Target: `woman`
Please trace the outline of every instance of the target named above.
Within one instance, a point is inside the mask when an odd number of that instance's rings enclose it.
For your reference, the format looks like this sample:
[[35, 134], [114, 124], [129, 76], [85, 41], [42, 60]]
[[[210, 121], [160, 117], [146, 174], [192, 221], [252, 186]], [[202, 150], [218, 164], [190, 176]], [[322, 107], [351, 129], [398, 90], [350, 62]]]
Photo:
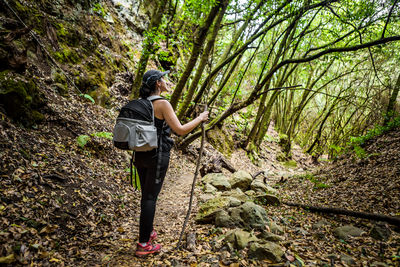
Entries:
[[[159, 252], [161, 248], [160, 244], [153, 245], [152, 241], [157, 237], [157, 233], [153, 229], [153, 223], [157, 198], [162, 186], [162, 184], [168, 168], [170, 156], [170, 152], [173, 142], [170, 136], [171, 130], [179, 135], [184, 135], [190, 132], [200, 124], [208, 119], [208, 112], [203, 112], [195, 119], [183, 125], [179, 121], [170, 103], [164, 99], [158, 99], [153, 101], [155, 124], [159, 138], [159, 145], [162, 141], [161, 154], [155, 149], [148, 152], [136, 152], [135, 163], [139, 176], [142, 194], [141, 201], [141, 209], [139, 231], [139, 242], [137, 245], [136, 256], [142, 257], [150, 254]], [[153, 95], [160, 96], [160, 94], [167, 91], [167, 86], [162, 77], [170, 71], [162, 72], [155, 70], [149, 70], [144, 74], [140, 94], [140, 98], [146, 98]], [[161, 160], [158, 162], [158, 155], [161, 155]], [[158, 173], [159, 177], [156, 177]]]

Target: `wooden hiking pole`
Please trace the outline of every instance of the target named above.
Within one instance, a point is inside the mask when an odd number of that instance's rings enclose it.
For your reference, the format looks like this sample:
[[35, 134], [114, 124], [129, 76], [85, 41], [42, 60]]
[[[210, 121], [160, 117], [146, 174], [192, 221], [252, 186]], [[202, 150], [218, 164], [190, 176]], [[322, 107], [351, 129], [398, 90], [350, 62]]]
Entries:
[[[202, 122], [201, 125], [202, 132], [201, 139], [201, 144], [199, 152], [199, 155], [197, 159], [196, 168], [193, 180], [190, 197], [188, 210], [185, 219], [180, 235], [179, 240], [177, 244], [176, 249], [180, 249], [181, 243], [185, 229], [189, 219], [192, 207], [192, 203], [193, 199], [195, 186], [200, 166], [201, 159], [203, 152], [205, 137], [205, 122]], [[207, 101], [208, 91], [206, 88], [206, 92], [203, 96], [204, 108], [204, 112], [208, 110]], [[214, 45], [212, 48], [210, 61], [208, 62], [209, 72], [211, 72], [212, 66], [213, 57], [212, 56], [214, 52]]]
[[[179, 238], [179, 240], [177, 244], [176, 249], [180, 249], [181, 243], [185, 229], [189, 219], [192, 207], [192, 203], [193, 199], [195, 186], [200, 166], [201, 159], [203, 151], [205, 136], [205, 129], [204, 122], [202, 122], [201, 125], [202, 133], [201, 140], [201, 144], [199, 152], [199, 155], [197, 159], [196, 167], [192, 185], [191, 192], [188, 210], [185, 219]], [[206, 103], [204, 110], [205, 111], [207, 111], [207, 105]]]

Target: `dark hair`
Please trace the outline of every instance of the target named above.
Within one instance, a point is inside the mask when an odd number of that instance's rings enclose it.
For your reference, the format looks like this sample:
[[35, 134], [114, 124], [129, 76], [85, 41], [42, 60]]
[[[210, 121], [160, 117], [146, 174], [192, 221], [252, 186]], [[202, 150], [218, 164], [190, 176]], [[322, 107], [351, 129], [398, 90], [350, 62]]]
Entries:
[[156, 90], [156, 83], [154, 83], [151, 85], [150, 86], [145, 83], [142, 82], [142, 84], [139, 91], [139, 96], [142, 98], [146, 98], [153, 94]]

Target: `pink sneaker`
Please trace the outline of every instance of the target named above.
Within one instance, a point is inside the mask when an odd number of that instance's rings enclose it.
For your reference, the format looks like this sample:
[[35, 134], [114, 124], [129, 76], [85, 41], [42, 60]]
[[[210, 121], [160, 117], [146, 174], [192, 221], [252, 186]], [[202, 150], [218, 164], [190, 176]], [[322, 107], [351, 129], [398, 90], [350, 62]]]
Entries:
[[145, 246], [142, 246], [139, 242], [137, 245], [137, 249], [135, 253], [136, 256], [139, 257], [144, 257], [150, 254], [154, 254], [159, 253], [161, 249], [161, 245], [157, 244], [156, 245], [152, 245], [150, 241], [148, 242], [147, 242]]
[[150, 242], [151, 242], [157, 238], [157, 232], [154, 230], [153, 230], [150, 235], [149, 243]]

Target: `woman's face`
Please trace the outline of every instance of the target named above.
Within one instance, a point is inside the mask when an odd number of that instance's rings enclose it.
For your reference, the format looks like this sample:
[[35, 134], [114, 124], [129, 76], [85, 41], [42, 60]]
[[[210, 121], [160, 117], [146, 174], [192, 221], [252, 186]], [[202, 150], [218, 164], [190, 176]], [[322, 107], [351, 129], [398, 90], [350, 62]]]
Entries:
[[160, 93], [167, 92], [168, 92], [168, 89], [165, 81], [163, 81], [165, 80], [161, 78], [161, 79], [157, 81], [157, 85], [159, 90], [160, 90]]

